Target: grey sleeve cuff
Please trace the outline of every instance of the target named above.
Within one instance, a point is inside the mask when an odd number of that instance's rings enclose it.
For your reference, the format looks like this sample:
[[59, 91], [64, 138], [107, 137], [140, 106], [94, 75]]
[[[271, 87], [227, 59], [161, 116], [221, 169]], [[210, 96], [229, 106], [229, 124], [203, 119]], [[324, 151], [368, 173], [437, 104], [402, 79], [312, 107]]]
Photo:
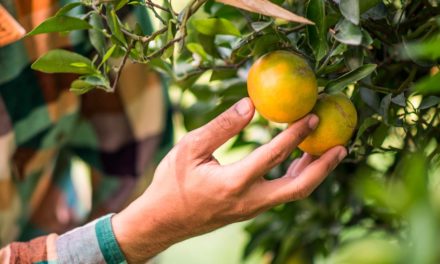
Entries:
[[58, 263], [85, 263], [90, 264], [99, 263], [115, 264], [126, 263], [125, 258], [117, 242], [112, 229], [111, 220], [112, 214], [110, 214], [91, 222], [84, 226], [77, 228], [58, 237], [56, 243]]

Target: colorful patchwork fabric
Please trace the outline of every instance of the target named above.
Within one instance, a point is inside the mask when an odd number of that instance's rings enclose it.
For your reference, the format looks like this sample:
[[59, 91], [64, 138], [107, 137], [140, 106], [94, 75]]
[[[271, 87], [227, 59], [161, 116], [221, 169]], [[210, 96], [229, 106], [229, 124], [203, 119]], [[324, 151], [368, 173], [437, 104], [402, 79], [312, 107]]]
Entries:
[[[69, 92], [70, 83], [78, 76], [70, 74], [47, 74], [30, 70], [30, 63], [49, 50], [56, 48], [70, 49], [88, 56], [93, 56], [91, 46], [87, 41], [87, 31], [78, 31], [68, 35], [46, 34], [24, 39], [0, 48], [0, 166], [0, 248], [0, 263], [124, 263], [124, 258], [114, 237], [110, 221], [111, 213], [119, 211], [144, 190], [151, 179], [156, 163], [172, 144], [172, 131], [169, 105], [165, 87], [160, 76], [143, 65], [129, 63], [123, 71], [116, 93], [107, 93], [97, 90], [79, 97]], [[52, 15], [69, 0], [0, 0], [0, 4], [28, 31]], [[143, 33], [148, 34], [151, 29], [146, 10], [140, 8], [126, 11], [126, 21], [142, 21]]]

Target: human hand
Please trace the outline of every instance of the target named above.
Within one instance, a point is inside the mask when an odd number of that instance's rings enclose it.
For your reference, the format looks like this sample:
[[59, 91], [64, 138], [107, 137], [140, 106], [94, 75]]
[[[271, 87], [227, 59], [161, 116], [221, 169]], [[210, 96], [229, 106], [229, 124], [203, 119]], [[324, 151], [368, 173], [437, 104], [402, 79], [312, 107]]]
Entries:
[[294, 123], [266, 144], [260, 147], [243, 159], [233, 164], [222, 165], [211, 155], [215, 150], [240, 131], [250, 122], [255, 110], [250, 100], [245, 98], [206, 125], [187, 134], [168, 154], [158, 166], [152, 183], [145, 193], [122, 212], [114, 216], [112, 221], [115, 235], [129, 262], [143, 262], [175, 243], [193, 236], [205, 233], [231, 223], [249, 219], [276, 205], [305, 198], [315, 189], [346, 155], [346, 149], [341, 146], [333, 148], [317, 159], [307, 154], [292, 163], [285, 176], [269, 182], [262, 177], [272, 168], [285, 160], [296, 147], [317, 125], [319, 121], [316, 115], [309, 115]]

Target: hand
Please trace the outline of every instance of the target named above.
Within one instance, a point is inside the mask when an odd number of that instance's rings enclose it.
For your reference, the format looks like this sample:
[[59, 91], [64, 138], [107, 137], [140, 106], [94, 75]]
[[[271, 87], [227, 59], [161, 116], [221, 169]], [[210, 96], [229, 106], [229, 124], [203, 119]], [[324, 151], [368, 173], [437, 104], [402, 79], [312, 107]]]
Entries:
[[143, 195], [122, 212], [114, 216], [112, 221], [116, 237], [129, 262], [143, 262], [175, 243], [193, 236], [205, 233], [231, 223], [249, 219], [274, 206], [283, 203], [305, 198], [315, 189], [346, 155], [345, 147], [335, 147], [317, 159], [307, 154], [292, 163], [285, 176], [269, 182], [262, 177], [272, 168], [285, 160], [296, 147], [317, 125], [319, 121], [317, 116], [309, 115], [293, 124], [269, 142], [254, 151], [242, 160], [230, 165], [220, 165], [211, 153], [240, 131], [250, 122], [255, 110], [250, 100], [245, 98], [203, 127], [189, 133], [176, 145], [158, 166], [152, 183]]

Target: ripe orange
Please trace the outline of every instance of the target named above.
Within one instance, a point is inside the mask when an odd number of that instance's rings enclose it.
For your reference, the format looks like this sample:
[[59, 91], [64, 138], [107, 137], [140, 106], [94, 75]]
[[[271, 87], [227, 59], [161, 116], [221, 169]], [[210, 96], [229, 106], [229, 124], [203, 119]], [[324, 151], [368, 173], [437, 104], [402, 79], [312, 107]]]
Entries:
[[315, 131], [310, 134], [298, 147], [303, 151], [313, 155], [321, 155], [329, 149], [338, 145], [345, 145], [350, 139], [355, 129], [357, 122], [357, 112], [352, 102], [344, 95], [341, 93], [330, 95], [324, 94], [320, 95], [318, 100], [312, 112], [318, 116], [320, 120], [319, 124]]
[[316, 78], [311, 68], [303, 58], [293, 53], [286, 51], [276, 51], [267, 54], [257, 60], [250, 69], [247, 81], [249, 95], [253, 102], [258, 112], [264, 117], [269, 120], [280, 123], [291, 123], [301, 118], [311, 111], [316, 102], [318, 94], [317, 83]]

